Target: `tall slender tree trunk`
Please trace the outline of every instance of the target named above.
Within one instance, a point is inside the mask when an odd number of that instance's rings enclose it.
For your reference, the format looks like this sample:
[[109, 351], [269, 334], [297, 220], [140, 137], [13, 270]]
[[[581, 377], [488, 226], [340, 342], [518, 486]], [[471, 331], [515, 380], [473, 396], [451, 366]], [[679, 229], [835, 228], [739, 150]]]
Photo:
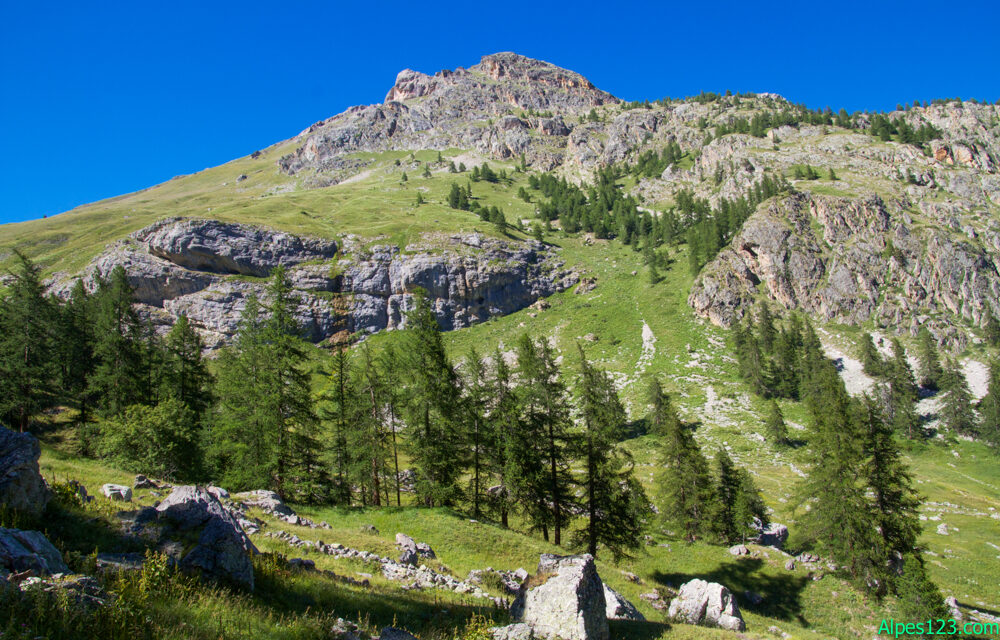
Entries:
[[588, 476], [588, 512], [589, 517], [588, 534], [588, 550], [591, 555], [596, 557], [597, 549], [597, 533], [596, 529], [597, 515], [595, 500], [595, 474], [593, 445], [592, 438], [588, 436], [587, 454]]
[[480, 466], [479, 457], [480, 453], [479, 434], [479, 421], [477, 417], [474, 421], [474, 511], [474, 517], [478, 519], [480, 516]]
[[559, 491], [554, 429], [553, 425], [550, 422], [549, 429], [549, 446], [550, 468], [552, 488], [554, 527], [554, 542], [557, 546], [561, 544], [561, 497]]
[[391, 401], [389, 405], [390, 415], [390, 428], [392, 436], [392, 443], [394, 464], [395, 482], [395, 486], [397, 502], [397, 507], [401, 506], [401, 500], [400, 477], [397, 445], [395, 419], [394, 405]]

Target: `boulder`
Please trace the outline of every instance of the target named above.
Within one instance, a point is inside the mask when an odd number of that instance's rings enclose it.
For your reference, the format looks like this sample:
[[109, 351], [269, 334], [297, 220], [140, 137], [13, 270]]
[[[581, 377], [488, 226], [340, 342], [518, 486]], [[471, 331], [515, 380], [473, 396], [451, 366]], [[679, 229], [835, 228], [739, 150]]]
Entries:
[[734, 596], [725, 586], [717, 583], [710, 583], [696, 578], [682, 585], [676, 598], [671, 601], [668, 614], [671, 618], [685, 623], [706, 626], [711, 626], [736, 631], [745, 631], [745, 625]]
[[372, 535], [378, 535], [379, 531], [374, 525], [368, 524], [363, 524], [361, 527], [361, 532]]
[[525, 583], [511, 608], [511, 619], [515, 622], [523, 622], [530, 626], [537, 637], [543, 638], [569, 640], [609, 640], [609, 634], [603, 585], [597, 573], [593, 557], [588, 554], [569, 556], [542, 554], [534, 577]]
[[110, 598], [108, 593], [102, 588], [100, 582], [91, 576], [81, 575], [60, 575], [47, 578], [29, 577], [19, 583], [19, 589], [23, 592], [28, 593], [40, 591], [58, 595], [59, 599], [65, 601], [73, 609], [91, 611], [107, 604]]
[[436, 555], [432, 548], [426, 543], [416, 543], [416, 553], [421, 557], [431, 559], [436, 559]]
[[132, 498], [132, 489], [128, 486], [108, 483], [102, 486], [101, 491], [104, 496], [113, 501], [121, 501], [130, 502]]
[[531, 627], [524, 623], [517, 623], [501, 627], [494, 627], [490, 629], [493, 640], [533, 640], [535, 636]]
[[739, 544], [741, 545], [735, 545], [729, 548], [729, 553], [737, 557], [749, 555], [750, 553], [749, 549], [745, 545]]
[[157, 484], [142, 474], [139, 474], [135, 476], [133, 483], [133, 489], [152, 489], [159, 488]]
[[787, 526], [777, 523], [771, 523], [766, 527], [761, 527], [758, 520], [755, 527], [759, 532], [753, 542], [762, 546], [770, 546], [779, 549], [781, 549], [787, 540], [789, 533]]
[[606, 605], [606, 617], [609, 619], [620, 619], [640, 621], [645, 621], [644, 617], [633, 604], [628, 601], [616, 591], [604, 584], [604, 594]]
[[404, 550], [412, 550], [416, 553], [417, 547], [416, 543], [412, 538], [405, 534], [401, 533], [397, 533], [395, 537], [395, 544]]
[[51, 495], [39, 471], [38, 460], [40, 453], [40, 446], [36, 438], [30, 434], [14, 432], [0, 425], [0, 504], [12, 509], [37, 516], [43, 512]]
[[404, 548], [399, 558], [399, 563], [404, 565], [413, 566], [418, 566], [419, 558], [415, 550], [408, 548]]
[[278, 494], [272, 491], [266, 490], [258, 490], [234, 494], [233, 499], [243, 503], [248, 506], [258, 508], [269, 514], [277, 516], [290, 516], [295, 515], [294, 511], [286, 505]]
[[241, 528], [236, 518], [203, 486], [179, 486], [156, 507], [161, 521], [167, 521], [180, 532], [197, 532], [197, 543], [180, 558], [181, 569], [198, 571], [204, 576], [230, 583], [252, 590], [254, 585], [253, 570], [250, 556], [258, 551]]
[[0, 528], [0, 573], [17, 573], [28, 571], [35, 575], [44, 575], [70, 572], [60, 553], [49, 541], [44, 534], [38, 531]]
[[223, 488], [215, 486], [209, 486], [207, 489], [211, 494], [221, 501], [221, 500], [230, 498], [230, 493]]

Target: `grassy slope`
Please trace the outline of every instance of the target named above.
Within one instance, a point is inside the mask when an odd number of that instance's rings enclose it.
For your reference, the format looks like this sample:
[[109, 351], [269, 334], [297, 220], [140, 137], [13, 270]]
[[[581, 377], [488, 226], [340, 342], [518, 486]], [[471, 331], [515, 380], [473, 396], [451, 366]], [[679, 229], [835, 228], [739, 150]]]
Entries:
[[[445, 336], [453, 357], [461, 357], [474, 345], [482, 355], [499, 346], [508, 351], [522, 332], [551, 337], [563, 355], [566, 376], [575, 374], [575, 342], [580, 340], [589, 356], [614, 373], [633, 419], [644, 415], [645, 377], [656, 374], [675, 399], [685, 419], [698, 424], [697, 437], [709, 454], [725, 445], [738, 462], [752, 469], [776, 520], [790, 525], [792, 549], [798, 545], [793, 504], [799, 469], [805, 469], [802, 449], [775, 450], [759, 438], [763, 406], [738, 379], [725, 345], [726, 333], [695, 318], [685, 302], [691, 279], [682, 253], [659, 285], [650, 284], [639, 255], [621, 244], [551, 236], [567, 263], [580, 266], [597, 279], [598, 286], [591, 294], [558, 293], [547, 310], [529, 309]], [[472, 214], [451, 210], [442, 204], [451, 182], [466, 180], [435, 165], [433, 178], [422, 178], [423, 163], [436, 159], [436, 152], [420, 152], [412, 162], [404, 151], [370, 156], [374, 162], [359, 179], [327, 189], [282, 192], [294, 182], [278, 173], [273, 162], [292, 147], [271, 147], [258, 159], [245, 158], [133, 194], [101, 202], [46, 220], [0, 227], [0, 262], [11, 247], [23, 247], [52, 270], [77, 270], [110, 241], [166, 215], [202, 216], [264, 224], [295, 232], [331, 236], [348, 233], [404, 244], [420, 238], [422, 233], [478, 230], [493, 235], [495, 231]], [[745, 607], [751, 637], [773, 624], [798, 636], [867, 636], [887, 610], [865, 602], [837, 578], [809, 581], [802, 570], [786, 572], [781, 554], [738, 560], [717, 546], [680, 544], [655, 527], [653, 535], [668, 547], [651, 546], [620, 568], [601, 561], [603, 578], [637, 604], [650, 621], [664, 618], [637, 597], [655, 586], [676, 586], [692, 576], [717, 578], [738, 592], [753, 590], [767, 598], [759, 609]], [[988, 452], [975, 443], [959, 442], [949, 448], [936, 442], [908, 452], [919, 488], [930, 502], [960, 505], [966, 509], [928, 504], [924, 513], [959, 529], [946, 537], [935, 533], [939, 520], [927, 520], [923, 541], [931, 552], [931, 572], [943, 590], [969, 605], [998, 610], [995, 587], [1000, 580], [999, 550], [990, 546], [998, 526], [989, 509], [1000, 509], [1000, 471]], [[302, 510], [305, 514], [329, 521], [335, 529], [323, 538], [386, 553], [397, 530], [433, 544], [446, 564], [462, 577], [471, 567], [532, 568], [539, 552], [553, 549], [535, 537], [470, 522], [460, 515], [439, 510]], [[394, 605], [417, 628], [431, 627], [443, 603], [463, 604], [444, 594], [402, 594], [392, 585], [375, 580], [376, 598], [361, 589], [295, 576], [300, 594], [355, 619], [353, 608], [368, 610], [381, 621]], [[88, 461], [76, 460], [49, 446], [42, 457], [45, 474], [83, 479], [93, 494], [102, 482], [128, 480], [128, 474]], [[510, 188], [478, 183], [472, 188], [482, 203], [504, 207], [509, 217], [530, 217], [533, 207], [512, 196], [524, 179], [519, 175]], [[657, 439], [643, 435], [623, 443], [636, 457], [640, 478], [657, 501]], [[782, 406], [795, 434], [806, 418], [800, 406], [788, 402]], [[365, 569], [323, 557], [319, 564], [344, 574]], [[704, 637], [705, 632], [677, 625], [665, 631], [667, 637]], [[619, 631], [619, 637], [656, 637], [663, 629]], [[374, 523], [382, 533], [376, 540], [358, 533], [361, 522]], [[655, 353], [642, 343], [644, 322], [655, 337]], [[644, 580], [641, 586], [623, 580], [621, 570], [632, 570]], [[428, 203], [418, 208], [413, 205], [418, 188]], [[272, 540], [258, 539], [263, 549], [280, 549]], [[303, 538], [320, 537], [315, 531], [299, 531]], [[581, 339], [589, 334], [599, 337], [596, 343]], [[405, 169], [410, 180], [398, 180]]]

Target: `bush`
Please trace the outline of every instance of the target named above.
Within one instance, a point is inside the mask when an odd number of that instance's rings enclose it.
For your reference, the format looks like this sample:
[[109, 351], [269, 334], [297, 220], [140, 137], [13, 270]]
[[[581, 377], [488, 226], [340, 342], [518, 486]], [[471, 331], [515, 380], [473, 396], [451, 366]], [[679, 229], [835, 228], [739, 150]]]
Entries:
[[129, 470], [167, 479], [189, 478], [196, 474], [199, 464], [198, 431], [195, 418], [182, 402], [169, 397], [156, 406], [134, 405], [127, 407], [123, 415], [106, 421], [101, 428], [100, 453], [116, 465]]

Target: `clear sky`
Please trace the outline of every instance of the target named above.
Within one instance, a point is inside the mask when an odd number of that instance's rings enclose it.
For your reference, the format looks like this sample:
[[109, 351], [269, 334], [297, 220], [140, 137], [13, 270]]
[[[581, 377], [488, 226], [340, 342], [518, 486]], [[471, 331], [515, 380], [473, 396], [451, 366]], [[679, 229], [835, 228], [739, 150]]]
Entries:
[[489, 2], [483, 0], [453, 4], [438, 2], [211, 2], [19, 2], [3, 0], [0, 23], [0, 223], [52, 215], [84, 203], [129, 192], [238, 157], [294, 135], [312, 123], [353, 105], [381, 102], [399, 70], [407, 67], [426, 72], [475, 64], [483, 54], [510, 50], [580, 72], [601, 88], [627, 100], [692, 95], [702, 90], [771, 91], [816, 108], [891, 109], [898, 103], [953, 96], [1000, 99], [1000, 12], [995, 1], [735, 2]]

